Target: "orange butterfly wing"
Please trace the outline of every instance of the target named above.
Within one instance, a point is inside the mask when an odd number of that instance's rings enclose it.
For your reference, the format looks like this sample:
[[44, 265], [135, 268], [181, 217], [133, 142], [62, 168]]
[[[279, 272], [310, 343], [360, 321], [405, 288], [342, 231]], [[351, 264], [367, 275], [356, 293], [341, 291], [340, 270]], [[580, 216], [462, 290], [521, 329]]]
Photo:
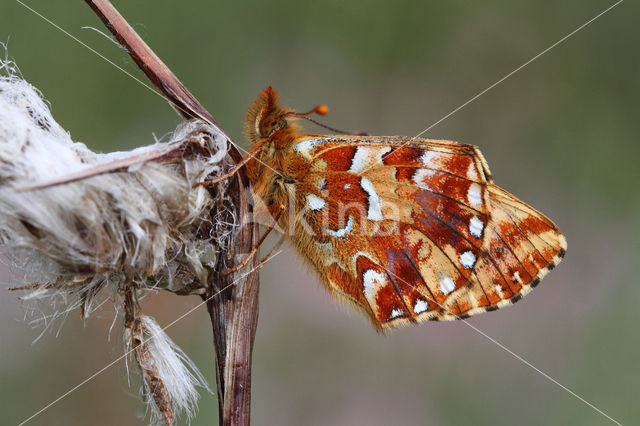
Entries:
[[303, 211], [307, 227], [296, 227], [294, 243], [320, 274], [325, 285], [333, 293], [366, 313], [379, 330], [417, 321], [458, 319], [514, 303], [531, 290], [548, 271], [556, 265], [564, 254], [566, 243], [560, 231], [551, 221], [529, 206], [493, 184], [487, 165], [476, 147], [453, 142], [395, 137], [325, 136], [306, 135], [299, 138], [286, 158], [307, 162], [309, 166], [297, 177], [295, 201], [297, 211]]

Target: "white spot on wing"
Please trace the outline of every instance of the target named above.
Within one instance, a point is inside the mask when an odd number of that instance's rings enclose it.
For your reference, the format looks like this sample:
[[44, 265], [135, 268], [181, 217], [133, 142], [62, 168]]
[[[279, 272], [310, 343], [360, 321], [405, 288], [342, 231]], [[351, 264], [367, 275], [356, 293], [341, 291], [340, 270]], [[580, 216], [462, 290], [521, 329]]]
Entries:
[[474, 161], [471, 161], [467, 171], [467, 178], [473, 180], [477, 179], [478, 177], [476, 170], [476, 165]]
[[445, 295], [451, 293], [455, 288], [455, 283], [450, 277], [445, 275], [445, 276], [440, 279], [439, 283], [441, 290]]
[[350, 233], [353, 227], [353, 223], [354, 221], [352, 216], [349, 216], [345, 227], [334, 231], [334, 230], [327, 228], [327, 232], [331, 235], [335, 237], [342, 237]]
[[429, 306], [427, 302], [425, 300], [419, 299], [415, 302], [414, 309], [415, 314], [419, 314], [423, 312], [428, 310]]
[[331, 138], [320, 138], [316, 139], [308, 139], [299, 143], [295, 145], [294, 150], [306, 157], [310, 157], [313, 150], [313, 147], [321, 143], [332, 140]]
[[466, 251], [460, 255], [460, 261], [464, 267], [468, 269], [472, 269], [476, 261], [476, 257], [474, 253], [471, 251]]
[[392, 149], [390, 147], [386, 147], [382, 148], [378, 147], [362, 146], [358, 146], [352, 159], [351, 168], [347, 171], [354, 173], [358, 172], [363, 169], [374, 164], [381, 162], [381, 157]]
[[372, 183], [368, 178], [362, 177], [360, 181], [361, 186], [365, 192], [367, 192], [369, 196], [368, 199], [368, 219], [376, 221], [382, 220], [381, 203], [380, 197], [378, 196]]
[[414, 173], [413, 180], [417, 186], [423, 189], [432, 190], [427, 184], [426, 180], [435, 174], [435, 170], [423, 169], [419, 169]]
[[470, 219], [469, 224], [469, 230], [472, 236], [479, 238], [481, 237], [483, 229], [484, 229], [484, 223], [476, 216], [474, 216]]
[[440, 167], [436, 163], [436, 162], [441, 156], [441, 154], [433, 151], [425, 150], [420, 159], [420, 162], [424, 165], [428, 167]]
[[403, 315], [404, 311], [401, 309], [393, 309], [390, 316], [390, 319], [393, 319], [398, 317], [402, 315]]
[[475, 183], [472, 183], [469, 188], [468, 191], [467, 196], [469, 203], [473, 206], [482, 206], [482, 190], [479, 184]]
[[324, 208], [326, 204], [325, 200], [313, 194], [307, 194], [306, 198], [307, 204], [307, 205], [310, 209], [315, 211], [320, 210]]
[[385, 277], [379, 272], [375, 270], [371, 269], [366, 269], [363, 274], [363, 282], [364, 286], [363, 293], [367, 299], [371, 299], [374, 295], [377, 290], [385, 281]]
[[348, 183], [344, 185], [344, 189], [349, 189], [351, 186], [352, 185]]
[[516, 271], [513, 275], [514, 281], [520, 284], [522, 284], [522, 280], [518, 271]]
[[371, 147], [359, 146], [356, 150], [354, 155], [352, 159], [351, 168], [350, 166], [349, 172], [357, 172], [365, 167], [367, 163], [368, 158], [371, 152]]
[[321, 191], [325, 189], [326, 185], [326, 180], [323, 178], [319, 178], [316, 183], [316, 187]]

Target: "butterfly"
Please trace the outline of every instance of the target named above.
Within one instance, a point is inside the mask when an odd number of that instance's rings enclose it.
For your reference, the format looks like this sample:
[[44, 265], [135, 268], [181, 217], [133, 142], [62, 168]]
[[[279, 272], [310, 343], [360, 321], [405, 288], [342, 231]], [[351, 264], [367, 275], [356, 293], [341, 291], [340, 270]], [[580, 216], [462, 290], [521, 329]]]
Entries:
[[[201, 187], [225, 179], [244, 166], [251, 184], [256, 206], [256, 221], [262, 223], [277, 222], [268, 228], [281, 230], [316, 273], [331, 295], [363, 312], [378, 331], [424, 321], [457, 320], [515, 303], [539, 284], [540, 280], [561, 261], [566, 251], [566, 239], [554, 223], [530, 206], [494, 184], [487, 163], [477, 147], [452, 141], [390, 136], [336, 135], [332, 136], [304, 133], [298, 123], [301, 117], [318, 124], [307, 116], [312, 113], [327, 114], [328, 107], [321, 105], [305, 113], [297, 113], [279, 104], [277, 91], [267, 86], [247, 110], [244, 132], [252, 145], [246, 156], [228, 173], [213, 180], [198, 183]], [[121, 171], [132, 165], [148, 161], [173, 162], [183, 148], [169, 144], [164, 147], [71, 174], [52, 181], [26, 186], [20, 190], [34, 190], [71, 182], [100, 174]], [[245, 259], [228, 272], [235, 272], [257, 251], [258, 246]]]
[[537, 286], [541, 279], [560, 262], [566, 251], [566, 239], [555, 224], [533, 208], [494, 184], [487, 163], [476, 146], [448, 141], [391, 136], [321, 135], [304, 133], [296, 122], [313, 112], [326, 113], [328, 108], [320, 106], [306, 113], [296, 113], [279, 104], [277, 91], [268, 86], [259, 95], [246, 113], [245, 132], [252, 145], [246, 164], [247, 175], [252, 184], [254, 194], [276, 218], [278, 228], [285, 231], [297, 250], [317, 274], [329, 293], [365, 314], [376, 329], [381, 331], [411, 323], [460, 319], [515, 303]]

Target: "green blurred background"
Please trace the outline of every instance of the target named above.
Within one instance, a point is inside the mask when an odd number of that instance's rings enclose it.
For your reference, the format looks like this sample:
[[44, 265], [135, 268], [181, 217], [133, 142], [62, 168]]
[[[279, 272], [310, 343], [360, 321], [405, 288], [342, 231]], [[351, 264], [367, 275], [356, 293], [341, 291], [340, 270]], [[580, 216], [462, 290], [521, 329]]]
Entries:
[[[565, 231], [569, 244], [568, 256], [534, 293], [515, 306], [468, 321], [623, 424], [640, 424], [638, 313], [640, 287], [637, 276], [640, 251], [639, 81], [640, 6], [628, 0], [428, 132], [427, 137], [457, 140], [480, 146], [492, 169], [496, 182], [546, 213]], [[339, 128], [365, 130], [374, 135], [415, 135], [613, 3], [599, 0], [450, 2], [376, 1], [297, 1], [245, 2], [121, 0], [114, 2], [126, 18], [238, 142], [245, 109], [262, 87], [274, 84], [286, 105], [302, 110], [326, 102], [332, 113], [322, 121]], [[254, 356], [252, 413], [255, 425], [460, 425], [599, 425], [611, 422], [461, 322], [423, 324], [381, 336], [362, 317], [330, 299], [289, 248], [263, 269], [259, 323]], [[148, 144], [180, 123], [167, 103], [12, 0], [0, 3], [0, 40], [9, 40], [9, 51], [28, 81], [37, 86], [51, 103], [54, 116], [76, 139], [105, 152]], [[109, 306], [84, 324], [72, 313], [56, 337], [57, 327], [32, 344], [41, 331], [22, 321], [25, 309], [3, 285], [0, 298], [0, 424], [17, 424], [122, 353], [119, 327], [108, 333], [114, 314]], [[124, 364], [118, 363], [32, 420], [29, 425], [142, 424], [136, 377], [128, 387]], [[125, 53], [100, 34], [82, 26], [104, 28], [84, 2], [63, 0], [24, 1], [135, 75], [145, 79]], [[210, 323], [203, 307], [168, 330], [214, 385]], [[149, 298], [143, 309], [166, 325], [200, 300], [159, 293]], [[216, 397], [203, 393], [195, 425], [217, 424]], [[17, 284], [0, 271], [3, 284]]]

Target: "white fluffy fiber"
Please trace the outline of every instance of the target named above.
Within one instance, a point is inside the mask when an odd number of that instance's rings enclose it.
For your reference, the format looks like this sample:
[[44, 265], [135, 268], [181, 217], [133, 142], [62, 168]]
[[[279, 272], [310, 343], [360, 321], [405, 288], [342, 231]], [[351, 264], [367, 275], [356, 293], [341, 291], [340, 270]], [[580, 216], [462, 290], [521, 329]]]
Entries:
[[[29, 297], [53, 306], [59, 315], [80, 306], [85, 317], [94, 309], [96, 296], [105, 288], [107, 297], [118, 300], [122, 290], [134, 288], [137, 293], [160, 288], [183, 294], [202, 292], [207, 284], [208, 266], [216, 261], [216, 253], [225, 249], [235, 224], [220, 221], [210, 213], [229, 205], [221, 188], [214, 192], [192, 185], [221, 172], [226, 152], [226, 139], [203, 122], [188, 122], [176, 129], [169, 142], [155, 144], [124, 153], [98, 154], [74, 140], [53, 118], [39, 91], [23, 79], [14, 63], [0, 58], [0, 254], [19, 267], [28, 270], [36, 283]], [[194, 366], [150, 317], [143, 317], [147, 340], [159, 373], [173, 401], [176, 412], [182, 408], [191, 413], [197, 399], [196, 385], [206, 386], [203, 378]], [[186, 143], [196, 144], [205, 155], [188, 154], [164, 164], [149, 162], [131, 165], [127, 170], [104, 174], [43, 189], [21, 192], [17, 188], [48, 181], [119, 159]]]
[[[193, 184], [219, 172], [227, 143], [215, 130], [201, 122], [189, 122], [179, 127], [169, 142], [156, 144], [124, 153], [97, 154], [83, 144], [72, 141], [69, 134], [55, 122], [47, 106], [36, 89], [21, 78], [12, 62], [0, 61], [0, 77], [0, 249], [18, 263], [28, 262], [40, 283], [39, 295], [46, 290], [73, 292], [80, 288], [82, 292], [108, 284], [116, 287], [133, 283], [142, 288], [160, 287], [177, 292], [188, 292], [193, 288], [204, 287], [207, 276], [206, 266], [215, 260], [216, 247], [224, 247], [233, 224], [221, 224], [209, 215], [216, 201], [205, 187], [193, 188]], [[129, 167], [128, 172], [109, 173], [44, 189], [22, 192], [15, 190], [25, 186], [48, 181], [119, 159], [159, 149], [194, 137], [199, 137], [211, 155], [178, 159], [169, 165], [150, 162]], [[212, 140], [201, 137], [203, 131], [216, 136]]]
[[[189, 420], [197, 408], [196, 403], [199, 396], [197, 387], [201, 387], [211, 392], [205, 379], [194, 364], [178, 346], [174, 343], [153, 318], [142, 314], [140, 318], [143, 330], [143, 337], [153, 358], [155, 366], [173, 404], [173, 411], [177, 413], [186, 413]], [[162, 415], [153, 401], [147, 400], [151, 413], [151, 424], [162, 424]], [[150, 391], [145, 383], [145, 395], [149, 398]]]

